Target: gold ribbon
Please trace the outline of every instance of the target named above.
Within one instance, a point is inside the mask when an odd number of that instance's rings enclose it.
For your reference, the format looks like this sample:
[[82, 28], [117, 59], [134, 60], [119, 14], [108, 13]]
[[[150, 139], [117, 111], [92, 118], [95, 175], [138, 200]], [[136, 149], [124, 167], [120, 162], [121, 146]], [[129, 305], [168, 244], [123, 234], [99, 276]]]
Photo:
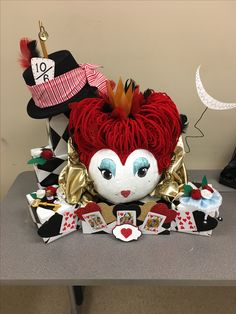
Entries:
[[[80, 203], [81, 205], [85, 205], [89, 202], [93, 201], [94, 197], [97, 193], [94, 188], [93, 182], [90, 178], [86, 167], [79, 161], [79, 157], [72, 144], [71, 138], [69, 139], [68, 146], [68, 164], [62, 171], [59, 176], [59, 184], [65, 196], [66, 201], [70, 204], [75, 204]], [[187, 174], [183, 159], [185, 153], [182, 138], [180, 137], [175, 149], [172, 159], [170, 167], [163, 173], [160, 181], [153, 192], [149, 195], [164, 199], [171, 202], [179, 198], [183, 193], [184, 184], [187, 183]]]
[[79, 157], [72, 144], [72, 141], [70, 137], [68, 144], [68, 164], [64, 167], [59, 176], [59, 184], [65, 196], [66, 201], [70, 204], [75, 204], [79, 203], [85, 206], [89, 202], [93, 200], [93, 197], [97, 194], [94, 189], [92, 180], [89, 177], [86, 167], [79, 161]]
[[176, 146], [172, 159], [171, 164], [167, 170], [163, 173], [160, 181], [153, 192], [149, 195], [164, 199], [171, 202], [179, 198], [183, 194], [184, 190], [184, 184], [187, 183], [187, 174], [185, 166], [183, 160], [185, 152], [182, 137], [180, 136], [179, 140]]

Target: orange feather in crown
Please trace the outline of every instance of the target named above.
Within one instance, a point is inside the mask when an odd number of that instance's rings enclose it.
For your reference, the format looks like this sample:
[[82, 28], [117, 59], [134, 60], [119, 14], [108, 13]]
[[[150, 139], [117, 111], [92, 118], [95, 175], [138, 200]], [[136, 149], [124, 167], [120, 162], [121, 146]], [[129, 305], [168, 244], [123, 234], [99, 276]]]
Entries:
[[118, 109], [120, 108], [125, 112], [126, 116], [129, 116], [131, 109], [132, 105], [133, 93], [133, 86], [131, 83], [129, 86], [127, 90], [128, 91], [125, 91], [123, 83], [121, 79], [120, 79], [117, 86], [116, 91], [114, 92], [109, 81], [107, 81], [107, 92], [110, 104], [111, 104], [114, 109]]

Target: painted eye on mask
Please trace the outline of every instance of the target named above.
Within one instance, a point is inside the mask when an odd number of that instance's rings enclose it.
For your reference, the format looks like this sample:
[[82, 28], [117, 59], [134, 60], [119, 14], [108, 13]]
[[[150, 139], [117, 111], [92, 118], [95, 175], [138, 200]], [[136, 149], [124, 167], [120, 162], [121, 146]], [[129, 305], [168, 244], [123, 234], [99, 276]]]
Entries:
[[133, 168], [133, 172], [135, 176], [137, 172], [138, 177], [143, 178], [141, 177], [145, 177], [147, 173], [149, 168], [150, 168], [150, 164], [146, 158], [144, 157], [140, 157], [134, 161]]
[[102, 160], [100, 166], [98, 168], [101, 173], [101, 174], [106, 180], [110, 180], [113, 177], [115, 177], [116, 171], [116, 166], [113, 160], [108, 158], [106, 158]]

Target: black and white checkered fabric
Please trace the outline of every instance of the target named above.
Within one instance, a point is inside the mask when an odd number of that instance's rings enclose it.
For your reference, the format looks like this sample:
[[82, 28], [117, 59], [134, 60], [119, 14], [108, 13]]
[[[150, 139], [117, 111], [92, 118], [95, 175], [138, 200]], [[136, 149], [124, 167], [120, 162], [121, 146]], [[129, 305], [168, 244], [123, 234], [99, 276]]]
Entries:
[[39, 188], [41, 188], [56, 184], [58, 184], [58, 177], [62, 169], [66, 166], [67, 162], [68, 153], [67, 152], [67, 144], [69, 137], [68, 127], [69, 117], [69, 111], [49, 118], [47, 120], [47, 128], [49, 139], [49, 145], [41, 148], [31, 149], [31, 157], [39, 157], [41, 152], [42, 148], [47, 148], [53, 150], [54, 157], [49, 160], [43, 165], [35, 164], [34, 168], [36, 175]]
[[49, 160], [43, 165], [35, 164], [34, 167], [35, 173], [36, 175], [39, 188], [41, 188], [53, 185], [58, 184], [58, 177], [61, 171], [67, 164], [67, 155], [65, 155], [58, 157], [54, 157]]
[[67, 112], [49, 118], [48, 120], [47, 118], [47, 127], [49, 138], [49, 146], [51, 146], [55, 156], [59, 156], [67, 154], [67, 144], [69, 137], [68, 127], [69, 117], [69, 112]]

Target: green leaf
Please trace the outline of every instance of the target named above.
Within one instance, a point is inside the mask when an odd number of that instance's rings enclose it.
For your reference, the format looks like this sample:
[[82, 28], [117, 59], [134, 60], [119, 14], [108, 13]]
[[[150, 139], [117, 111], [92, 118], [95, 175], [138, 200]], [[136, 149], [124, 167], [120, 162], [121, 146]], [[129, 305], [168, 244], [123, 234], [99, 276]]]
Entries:
[[32, 193], [30, 194], [33, 199], [37, 199], [37, 194], [36, 193]]
[[201, 183], [202, 187], [208, 184], [208, 182], [206, 176], [204, 176], [202, 180], [202, 185]]
[[193, 188], [189, 185], [185, 184], [184, 185], [184, 195], [185, 197], [189, 197]]
[[27, 164], [35, 164], [44, 165], [46, 163], [46, 159], [45, 159], [41, 157], [35, 157], [37, 158], [33, 158], [28, 161]]

